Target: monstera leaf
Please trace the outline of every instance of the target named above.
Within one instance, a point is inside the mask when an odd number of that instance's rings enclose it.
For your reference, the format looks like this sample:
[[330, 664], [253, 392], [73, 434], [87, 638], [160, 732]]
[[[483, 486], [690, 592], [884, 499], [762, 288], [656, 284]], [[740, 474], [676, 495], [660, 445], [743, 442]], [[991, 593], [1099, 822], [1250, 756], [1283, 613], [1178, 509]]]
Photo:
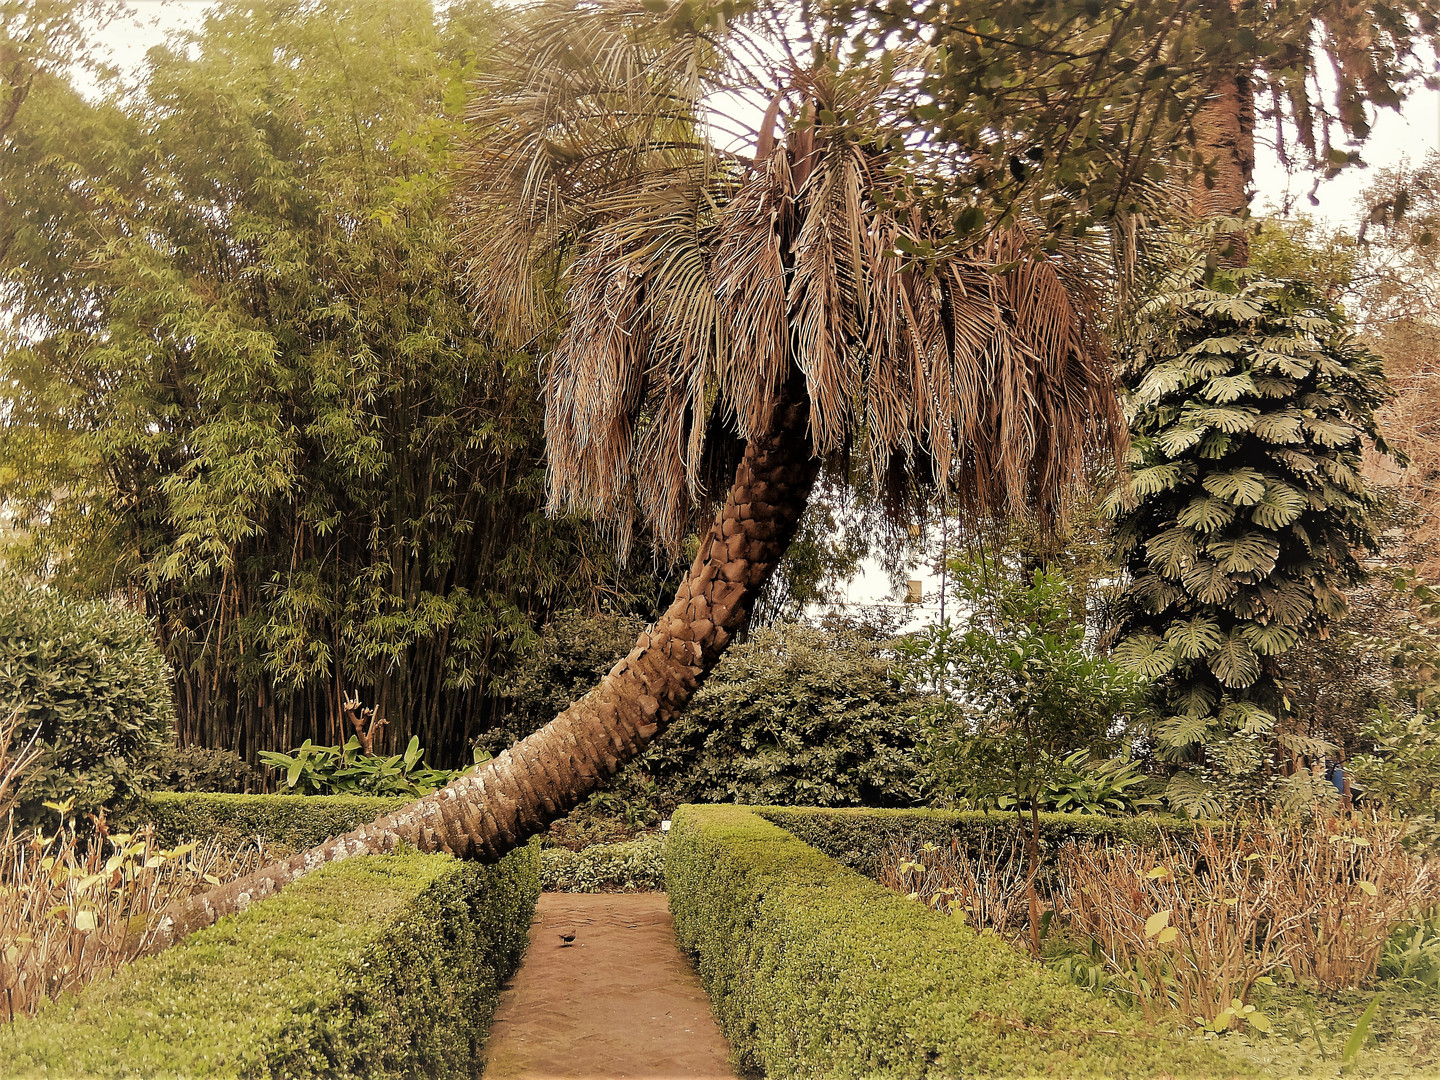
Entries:
[[1273, 482], [1268, 484], [1264, 495], [1251, 511], [1250, 518], [1256, 524], [1270, 530], [1278, 530], [1298, 520], [1309, 505], [1309, 501], [1303, 493], [1283, 483]]
[[1236, 510], [1228, 501], [1205, 494], [1192, 500], [1177, 516], [1177, 522], [1182, 526], [1202, 532], [1210, 532], [1231, 522], [1236, 517]]
[[1113, 658], [1116, 662], [1144, 677], [1155, 678], [1166, 674], [1174, 668], [1176, 659], [1164, 640], [1156, 635], [1143, 633], [1123, 639], [1114, 649]]
[[1208, 666], [1222, 685], [1230, 689], [1243, 688], [1253, 685], [1260, 677], [1261, 669], [1259, 657], [1238, 632], [1224, 641], [1208, 658]]
[[1222, 472], [1211, 473], [1201, 481], [1205, 490], [1218, 497], [1223, 498], [1237, 505], [1249, 505], [1259, 502], [1265, 492], [1265, 482], [1263, 476], [1253, 468], [1241, 467]]
[[1182, 660], [1201, 659], [1221, 646], [1228, 639], [1216, 621], [1202, 616], [1196, 616], [1188, 620], [1173, 622], [1165, 634], [1165, 640]]

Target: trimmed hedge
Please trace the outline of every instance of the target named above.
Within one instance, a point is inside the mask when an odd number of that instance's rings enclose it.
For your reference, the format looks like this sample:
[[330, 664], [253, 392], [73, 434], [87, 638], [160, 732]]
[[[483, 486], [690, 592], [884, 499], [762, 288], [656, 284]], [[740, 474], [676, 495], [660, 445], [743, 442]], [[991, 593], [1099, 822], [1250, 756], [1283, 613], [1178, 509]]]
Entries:
[[1202, 1043], [1155, 1034], [1108, 1002], [1076, 988], [987, 932], [979, 932], [885, 889], [822, 854], [747, 807], [689, 805], [676, 812], [666, 849], [666, 877], [678, 940], [693, 956], [741, 1068], [761, 1071], [772, 1080], [789, 1077], [935, 1078], [963, 1076], [1096, 1078], [1227, 1077], [1244, 1073], [1242, 1067]]
[[80, 993], [0, 1031], [0, 1074], [8, 1078], [201, 1077], [373, 1078], [476, 1075], [501, 983], [515, 970], [524, 952], [539, 888], [537, 846], [532, 844], [492, 866], [419, 853], [356, 857], [318, 869], [269, 899], [195, 934], [162, 954], [123, 967]]
[[658, 891], [664, 890], [664, 841], [660, 836], [652, 835], [621, 843], [591, 845], [577, 852], [561, 848], [543, 849], [541, 856], [541, 880], [544, 891], [583, 893]]
[[276, 795], [157, 793], [148, 796], [134, 814], [134, 824], [149, 822], [155, 826], [157, 842], [167, 847], [194, 839], [218, 838], [229, 848], [260, 836], [276, 857], [294, 853], [361, 826], [414, 800], [406, 797]]
[[[946, 846], [956, 839], [968, 850], [976, 850], [981, 834], [1016, 836], [1022, 823], [1014, 813], [912, 809], [840, 809], [773, 807], [755, 807], [758, 814], [850, 868], [872, 878], [877, 876], [879, 861], [890, 844], [902, 841], [926, 841]], [[1050, 857], [1067, 841], [1109, 838], [1115, 841], [1143, 845], [1155, 842], [1163, 832], [1178, 838], [1193, 836], [1197, 823], [1187, 819], [1149, 816], [1121, 817], [1046, 812], [1040, 814], [1042, 876], [1051, 864]], [[1022, 826], [1029, 831], [1028, 813]]]

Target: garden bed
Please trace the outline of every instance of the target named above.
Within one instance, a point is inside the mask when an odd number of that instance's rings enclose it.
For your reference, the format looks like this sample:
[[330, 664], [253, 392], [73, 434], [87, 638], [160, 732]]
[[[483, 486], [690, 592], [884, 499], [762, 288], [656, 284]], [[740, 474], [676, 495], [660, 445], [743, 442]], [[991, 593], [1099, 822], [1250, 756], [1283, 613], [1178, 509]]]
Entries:
[[837, 862], [774, 823], [787, 812], [731, 806], [689, 807], [677, 811], [666, 849], [666, 876], [678, 939], [693, 957], [742, 1068], [762, 1071], [770, 1078], [811, 1076], [936, 1078], [953, 1076], [1216, 1077], [1248, 1074], [1253, 1071], [1211, 1047], [1155, 1030], [1111, 1003], [1077, 988], [996, 938], [909, 901]]
[[317, 1076], [409, 1077], [415, 1075], [475, 1075], [501, 983], [516, 967], [526, 947], [539, 886], [537, 846], [531, 844], [491, 867], [438, 855], [403, 854], [359, 857], [327, 865], [272, 897], [191, 936], [158, 956], [136, 962], [0, 1032], [0, 1074], [9, 1078]]

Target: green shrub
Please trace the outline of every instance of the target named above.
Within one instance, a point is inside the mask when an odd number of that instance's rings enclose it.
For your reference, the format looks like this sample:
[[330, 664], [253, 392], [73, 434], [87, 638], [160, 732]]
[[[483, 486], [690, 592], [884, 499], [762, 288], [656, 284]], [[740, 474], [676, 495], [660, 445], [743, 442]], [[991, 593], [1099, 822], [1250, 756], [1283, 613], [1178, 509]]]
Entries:
[[664, 890], [664, 842], [660, 836], [651, 835], [628, 842], [592, 845], [579, 851], [556, 848], [543, 849], [541, 857], [541, 881], [544, 891], [584, 893], [656, 891]]
[[369, 822], [410, 802], [409, 798], [344, 795], [333, 796], [154, 793], [136, 808], [130, 824], [153, 823], [157, 841], [167, 847], [195, 839], [219, 838], [226, 847], [234, 847], [259, 837], [276, 857], [304, 849]]
[[194, 746], [184, 747], [171, 743], [163, 749], [157, 760], [153, 791], [208, 793], [243, 793], [260, 786], [261, 778], [235, 751]]
[[[958, 838], [963, 848], [978, 853], [981, 834], [997, 832], [1012, 836], [1028, 826], [1028, 811], [1023, 823], [1015, 813], [917, 809], [905, 810], [760, 807], [757, 812], [811, 846], [864, 875], [874, 878], [882, 855], [891, 844], [902, 841], [929, 841], [946, 847]], [[1066, 841], [1112, 838], [1118, 842], [1143, 844], [1154, 841], [1162, 832], [1189, 836], [1197, 823], [1186, 819], [1153, 816], [1111, 817], [1080, 814], [1040, 813], [1041, 881], [1049, 875], [1053, 855]]]
[[0, 1074], [12, 1079], [51, 1077], [385, 1077], [476, 1075], [500, 985], [513, 972], [524, 952], [538, 892], [537, 848], [532, 844], [492, 866], [416, 854], [359, 857], [327, 865], [269, 899], [193, 935], [167, 952], [126, 966], [70, 998], [0, 1032]]
[[916, 754], [919, 698], [902, 692], [891, 676], [886, 642], [861, 630], [782, 625], [756, 631], [746, 643], [731, 648], [689, 707], [658, 741], [638, 766], [656, 781], [672, 805], [688, 802], [839, 806], [910, 806], [923, 802], [927, 780]]
[[899, 896], [845, 868], [747, 808], [691, 806], [677, 811], [666, 850], [666, 876], [678, 940], [693, 955], [740, 1066], [772, 1077], [880, 1077], [1031, 1076], [1086, 1077], [1229, 1076], [1239, 1071], [1233, 1063], [1202, 1044], [1153, 1033], [1109, 1003], [1074, 987], [1001, 941]]
[[75, 815], [125, 808], [147, 785], [174, 721], [169, 672], [144, 617], [107, 603], [75, 601], [12, 574], [0, 573], [0, 712], [21, 714], [15, 741], [21, 745], [38, 729], [42, 753], [19, 786], [17, 816], [23, 823], [41, 823], [49, 814], [42, 803], [74, 799]]

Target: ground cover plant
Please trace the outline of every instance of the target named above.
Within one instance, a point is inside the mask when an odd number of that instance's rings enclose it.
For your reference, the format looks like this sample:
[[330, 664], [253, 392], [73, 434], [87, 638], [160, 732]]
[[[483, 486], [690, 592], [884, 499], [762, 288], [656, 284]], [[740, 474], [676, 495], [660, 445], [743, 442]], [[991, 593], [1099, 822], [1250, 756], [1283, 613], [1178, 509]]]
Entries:
[[544, 891], [571, 892], [643, 892], [664, 890], [664, 834], [653, 833], [633, 840], [609, 844], [593, 844], [576, 851], [561, 847], [546, 847], [541, 852], [541, 884]]
[[0, 720], [0, 907], [0, 1015], [7, 1021], [35, 1011], [46, 1002], [87, 985], [93, 979], [147, 951], [168, 905], [249, 872], [270, 858], [263, 845], [245, 841], [233, 847], [214, 837], [166, 847], [156, 840], [154, 827], [146, 826], [135, 832], [112, 832], [94, 819], [83, 824], [75, 813], [74, 798], [52, 806], [50, 828], [21, 828], [12, 813], [20, 792], [19, 779], [42, 753], [36, 737], [16, 746], [20, 713]]

